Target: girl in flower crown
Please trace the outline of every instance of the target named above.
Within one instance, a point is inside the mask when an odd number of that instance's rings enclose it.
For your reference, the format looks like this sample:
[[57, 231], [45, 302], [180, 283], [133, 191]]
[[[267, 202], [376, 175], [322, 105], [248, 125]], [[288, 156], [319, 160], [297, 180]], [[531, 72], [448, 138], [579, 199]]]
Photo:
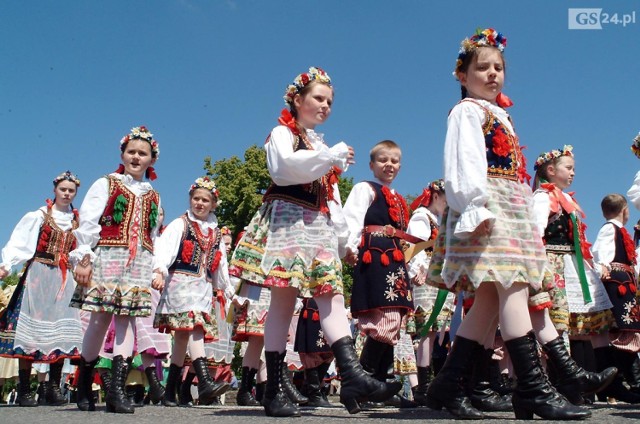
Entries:
[[79, 226], [78, 212], [71, 206], [81, 181], [69, 170], [53, 179], [54, 199], [46, 201], [46, 206], [25, 215], [16, 226], [7, 245], [2, 250], [2, 262], [0, 266], [0, 279], [7, 277], [13, 268], [26, 262], [26, 267], [6, 309], [0, 320], [0, 356], [19, 359], [19, 385], [16, 403], [22, 406], [37, 406], [38, 404], [30, 390], [30, 378], [33, 362], [49, 362], [49, 381], [44, 384], [44, 392], [40, 404], [61, 405], [67, 402], [60, 392], [60, 382], [64, 358], [79, 358], [82, 339], [82, 329], [78, 311], [68, 307], [75, 285], [68, 263], [68, 253], [76, 247], [76, 239], [72, 231]]
[[[415, 308], [414, 317], [416, 325], [416, 334], [420, 337], [416, 353], [418, 383], [412, 387], [414, 399], [420, 406], [426, 406], [426, 392], [431, 376], [431, 355], [436, 337], [436, 332], [447, 326], [447, 320], [453, 310], [453, 293], [448, 293], [436, 314], [437, 318], [431, 324], [429, 329], [425, 327], [436, 305], [438, 290], [432, 286], [426, 284], [426, 276], [433, 250], [433, 246], [429, 246], [419, 253], [407, 264], [408, 274], [413, 284], [413, 295]], [[439, 231], [439, 224], [447, 205], [445, 191], [444, 180], [440, 179], [431, 182], [413, 202], [410, 206], [413, 212], [406, 232], [423, 240], [430, 240], [435, 241]]]
[[283, 110], [279, 123], [266, 140], [267, 164], [273, 182], [264, 196], [264, 203], [249, 224], [233, 256], [230, 273], [250, 283], [271, 288], [271, 302], [267, 317], [265, 331], [265, 352], [268, 378], [263, 403], [268, 416], [299, 416], [300, 412], [280, 388], [286, 377], [284, 362], [287, 336], [297, 297], [315, 297], [325, 338], [331, 347], [342, 375], [341, 400], [352, 414], [359, 411], [358, 399], [384, 400], [400, 388], [397, 384], [389, 385], [376, 381], [363, 371], [356, 357], [344, 303], [340, 250], [344, 246], [342, 236], [345, 230], [338, 187], [338, 176], [353, 160], [354, 150], [342, 142], [330, 148], [325, 145], [322, 134], [315, 132], [315, 128], [329, 117], [333, 100], [333, 89], [328, 74], [320, 68], [310, 68], [308, 72], [299, 75], [287, 89], [284, 96], [288, 109]]
[[[597, 272], [600, 268], [596, 263], [595, 270], [590, 248], [585, 235], [584, 215], [573, 197], [563, 191], [572, 183], [575, 173], [575, 162], [571, 145], [567, 145], [562, 148], [541, 154], [533, 165], [536, 172], [534, 183], [534, 214], [537, 222], [538, 232], [543, 238], [550, 269], [554, 278], [547, 279], [541, 291], [532, 290], [530, 313], [537, 336], [548, 359], [548, 365], [553, 372], [555, 386], [571, 402], [578, 405], [584, 402], [583, 393], [593, 393], [601, 390], [615, 378], [615, 370], [602, 367], [603, 374], [590, 373], [582, 369], [595, 361], [593, 347], [600, 348], [609, 345], [608, 333], [613, 320], [610, 310], [611, 304]], [[571, 343], [571, 356], [567, 350], [562, 335], [566, 331]]]
[[507, 39], [500, 33], [490, 28], [478, 31], [471, 37], [463, 40], [454, 73], [461, 84], [462, 100], [450, 111], [445, 145], [444, 176], [448, 207], [440, 227], [428, 273], [428, 283], [458, 291], [463, 290], [475, 292], [474, 303], [459, 328], [444, 366], [428, 387], [427, 402], [429, 407], [439, 409], [444, 406], [457, 417], [478, 419], [485, 416], [472, 405], [463, 388], [465, 370], [488, 349], [493, 347], [498, 321], [503, 340], [513, 362], [518, 382], [512, 401], [517, 418], [532, 418], [534, 414], [546, 419], [580, 419], [590, 417], [590, 412], [571, 404], [549, 384], [537, 355], [536, 341], [527, 309], [529, 287], [541, 287], [546, 265], [546, 257], [541, 238], [537, 236], [534, 217], [530, 211], [533, 205], [524, 158], [509, 115], [504, 109], [512, 104], [502, 92], [505, 74], [504, 50]]
[[153, 257], [153, 247], [157, 232], [160, 196], [144, 178], [154, 180], [156, 176], [152, 166], [159, 157], [159, 145], [147, 128], [143, 126], [134, 128], [120, 141], [121, 163], [117, 171], [98, 179], [90, 188], [80, 209], [83, 219], [75, 233], [79, 244], [70, 256], [75, 268], [75, 275], [78, 286], [71, 301], [71, 306], [91, 312], [90, 322], [84, 336], [79, 376], [77, 405], [80, 410], [95, 410], [91, 387], [94, 369], [106, 333], [113, 318], [115, 327], [115, 344], [113, 350], [112, 379], [105, 399], [108, 412], [133, 413], [134, 409], [123, 393], [128, 369], [127, 361], [133, 354], [135, 318], [147, 316], [151, 313], [151, 288]]
[[153, 326], [167, 333], [174, 331], [174, 342], [163, 404], [167, 406], [177, 406], [176, 393], [182, 378], [182, 370], [188, 345], [190, 357], [199, 381], [198, 386], [200, 404], [207, 405], [226, 389], [225, 384], [216, 384], [209, 373], [204, 347], [204, 342], [211, 342], [217, 339], [217, 328], [215, 317], [211, 315], [213, 291], [213, 286], [224, 289], [229, 286], [225, 247], [221, 242], [221, 234], [216, 217], [213, 212], [218, 203], [218, 192], [213, 180], [208, 177], [202, 177], [197, 179], [190, 189], [190, 209], [183, 215], [170, 223], [159, 240], [154, 269], [154, 278], [153, 287], [163, 291], [156, 313]]

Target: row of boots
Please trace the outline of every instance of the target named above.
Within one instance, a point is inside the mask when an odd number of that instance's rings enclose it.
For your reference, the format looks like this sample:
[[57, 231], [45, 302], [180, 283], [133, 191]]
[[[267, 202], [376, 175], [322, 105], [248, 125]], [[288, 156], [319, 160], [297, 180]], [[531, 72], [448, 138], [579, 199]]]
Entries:
[[67, 399], [61, 394], [60, 386], [63, 363], [59, 362], [50, 364], [49, 375], [49, 380], [40, 383], [37, 390], [38, 398], [36, 399], [35, 395], [30, 389], [31, 368], [19, 370], [19, 381], [17, 393], [16, 404], [25, 407], [34, 407], [40, 405], [60, 406], [67, 403]]

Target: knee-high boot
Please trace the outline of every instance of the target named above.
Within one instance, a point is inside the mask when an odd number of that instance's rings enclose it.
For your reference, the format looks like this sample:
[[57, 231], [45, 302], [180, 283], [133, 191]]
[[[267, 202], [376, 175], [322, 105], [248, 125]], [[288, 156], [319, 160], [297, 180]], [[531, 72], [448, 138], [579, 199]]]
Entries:
[[50, 364], [49, 377], [49, 381], [45, 383], [45, 397], [47, 405], [58, 406], [63, 405], [67, 403], [67, 399], [62, 395], [60, 388], [60, 384], [62, 372], [63, 364], [61, 361], [54, 363]]
[[78, 381], [76, 389], [76, 403], [79, 410], [86, 411], [95, 411], [95, 402], [93, 394], [92, 387], [94, 376], [94, 368], [98, 361], [98, 358], [88, 363], [82, 355], [80, 359]]
[[474, 358], [472, 353], [483, 347], [478, 343], [472, 340], [464, 338], [460, 336], [455, 337], [451, 350], [447, 356], [442, 368], [435, 377], [429, 386], [427, 392], [427, 406], [432, 409], [439, 410], [444, 407], [452, 414], [458, 418], [465, 419], [480, 419], [484, 418], [484, 414], [472, 405], [470, 399], [466, 396], [465, 383], [465, 378]]
[[431, 367], [423, 367], [417, 366], [417, 372], [418, 384], [412, 388], [414, 400], [419, 406], [427, 406], [427, 392], [428, 386], [431, 381]]
[[229, 387], [229, 383], [219, 383], [214, 381], [207, 366], [206, 358], [202, 357], [192, 361], [194, 369], [198, 378], [199, 405], [209, 405], [213, 403], [216, 397], [225, 392], [226, 392]]
[[170, 366], [163, 398], [162, 400], [162, 404], [167, 407], [174, 407], [178, 406], [177, 399], [176, 397], [178, 388], [181, 382], [182, 376], [182, 367], [172, 363], [171, 362]]
[[290, 375], [286, 361], [283, 361], [281, 367], [281, 385], [287, 395], [292, 402], [301, 405], [307, 404], [309, 400], [306, 396], [302, 395], [293, 383]]
[[307, 390], [308, 401], [307, 405], [311, 407], [332, 407], [332, 405], [323, 395], [321, 390], [323, 378], [329, 364], [324, 363], [315, 368], [309, 368], [305, 369], [305, 386]]
[[17, 398], [15, 403], [23, 407], [31, 407], [38, 406], [38, 402], [35, 398], [34, 394], [31, 390], [30, 385], [31, 369], [30, 367], [27, 369], [19, 369], [19, 382]]
[[[640, 403], [640, 395], [637, 394], [630, 391], [624, 386], [623, 381], [622, 372], [619, 372], [614, 379], [612, 383], [598, 394], [598, 398], [612, 397], [619, 401], [632, 404]], [[619, 361], [620, 358], [616, 358], [615, 348], [612, 346], [607, 346], [594, 349], [598, 371], [602, 371], [608, 367], [615, 365], [621, 370], [625, 367]]]
[[616, 367], [610, 367], [605, 369], [599, 373], [589, 372], [580, 367], [571, 356], [567, 350], [562, 337], [557, 338], [543, 345], [543, 350], [547, 356], [549, 365], [554, 369], [557, 381], [554, 385], [560, 393], [566, 397], [569, 401], [575, 405], [579, 405], [583, 403], [583, 399], [582, 394], [589, 394], [596, 393], [606, 388], [615, 378], [617, 371]]
[[123, 413], [134, 413], [134, 408], [129, 401], [125, 393], [125, 384], [129, 369], [129, 366], [126, 359], [121, 356], [123, 355], [118, 355], [113, 358], [112, 369], [112, 378], [110, 387], [105, 397], [106, 407], [106, 412]]
[[254, 385], [254, 380], [258, 370], [252, 368], [246, 367], [242, 367], [242, 373], [241, 380], [239, 389], [236, 396], [236, 401], [238, 406], [260, 406], [260, 404], [255, 398], [252, 392]]
[[533, 419], [534, 414], [549, 420], [570, 420], [585, 419], [591, 417], [591, 412], [583, 408], [574, 405], [556, 391], [549, 381], [543, 370], [534, 333], [531, 331], [524, 336], [505, 341], [505, 345], [512, 360], [517, 380], [517, 386], [513, 394], [512, 400], [516, 419]]
[[381, 382], [373, 378], [364, 370], [357, 357], [351, 336], [346, 336], [334, 342], [331, 346], [341, 378], [341, 387], [340, 400], [351, 414], [357, 413], [361, 411], [359, 403], [368, 400], [374, 402], [383, 402], [399, 392], [403, 385], [398, 382], [389, 383]]
[[297, 405], [293, 404], [284, 390], [282, 386], [282, 379], [286, 377], [282, 372], [286, 352], [281, 353], [277, 352], [265, 351], [267, 374], [267, 382], [263, 402], [266, 415], [276, 417], [285, 417], [300, 416], [300, 411]]
[[482, 346], [478, 345], [477, 355], [473, 357], [478, 359], [473, 363], [473, 368], [469, 393], [469, 397], [473, 406], [480, 411], [492, 412], [493, 411], [509, 411], [513, 409], [510, 395], [502, 396], [491, 388], [490, 379], [490, 362], [494, 352], [494, 349], [486, 349]]
[[196, 375], [195, 373], [188, 371], [183, 381], [179, 384], [178, 393], [178, 402], [180, 406], [184, 407], [188, 407], [193, 404], [193, 398], [191, 392], [192, 385]]
[[149, 397], [151, 402], [155, 404], [160, 402], [164, 396], [165, 390], [160, 381], [157, 374], [155, 366], [150, 366], [145, 369], [145, 374], [149, 383]]

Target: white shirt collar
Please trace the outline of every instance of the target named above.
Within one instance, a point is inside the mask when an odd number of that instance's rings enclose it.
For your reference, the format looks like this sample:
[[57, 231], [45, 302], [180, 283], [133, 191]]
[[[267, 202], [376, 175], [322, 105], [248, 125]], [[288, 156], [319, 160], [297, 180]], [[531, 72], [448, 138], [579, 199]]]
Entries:
[[209, 214], [206, 221], [201, 220], [195, 217], [191, 210], [186, 210], [189, 219], [194, 222], [198, 224], [200, 228], [204, 229], [215, 228], [218, 226], [218, 221], [216, 216], [213, 212]]

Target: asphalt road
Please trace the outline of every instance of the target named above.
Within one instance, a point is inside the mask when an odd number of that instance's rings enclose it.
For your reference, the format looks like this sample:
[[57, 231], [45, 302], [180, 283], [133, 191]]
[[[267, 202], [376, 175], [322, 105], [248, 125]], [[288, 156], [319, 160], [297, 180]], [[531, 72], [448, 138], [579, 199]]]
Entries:
[[[137, 409], [134, 414], [113, 414], [105, 412], [104, 404], [100, 404], [96, 412], [81, 412], [73, 405], [58, 407], [42, 406], [31, 408], [0, 405], [0, 424], [62, 423], [67, 424], [109, 423], [128, 424], [198, 423], [203, 422], [219, 424], [250, 424], [275, 423], [274, 418], [266, 417], [262, 408], [258, 407], [217, 406], [213, 407], [171, 408], [159, 406], [147, 406]], [[302, 418], [279, 418], [277, 422], [308, 423], [318, 423], [321, 419], [323, 424], [347, 424], [353, 424], [365, 422], [376, 423], [405, 423], [409, 424], [438, 423], [451, 420], [452, 416], [443, 411], [438, 412], [425, 408], [399, 410], [391, 408], [363, 412], [355, 415], [349, 415], [345, 409], [341, 407], [322, 409], [302, 409]], [[636, 422], [640, 417], [640, 405], [632, 405], [620, 404], [614, 407], [603, 403], [597, 403], [591, 407], [593, 417], [587, 421], [610, 424]], [[482, 423], [493, 423], [514, 421], [514, 413], [492, 413]]]

